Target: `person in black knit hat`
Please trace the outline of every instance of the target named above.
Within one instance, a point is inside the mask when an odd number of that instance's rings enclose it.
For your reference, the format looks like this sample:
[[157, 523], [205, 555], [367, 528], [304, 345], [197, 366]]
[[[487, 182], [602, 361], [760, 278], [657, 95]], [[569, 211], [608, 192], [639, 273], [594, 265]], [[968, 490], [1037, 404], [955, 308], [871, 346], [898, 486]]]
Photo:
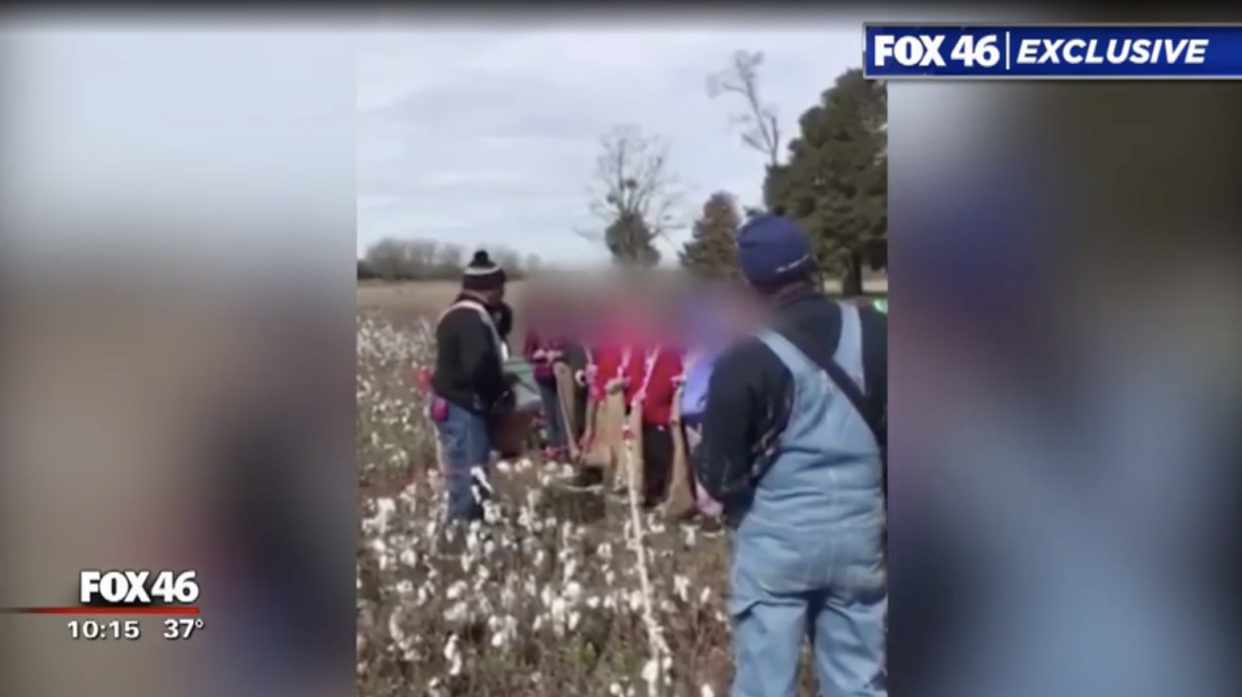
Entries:
[[509, 356], [509, 339], [513, 326], [513, 309], [504, 301], [507, 276], [503, 268], [492, 260], [486, 251], [480, 250], [474, 254], [463, 275], [463, 292], [476, 292], [485, 293], [499, 291], [488, 299], [487, 306], [503, 343], [502, 348], [505, 358]]
[[483, 516], [482, 504], [488, 488], [478, 481], [480, 475], [486, 476], [496, 424], [505, 414], [510, 396], [510, 383], [503, 370], [507, 352], [505, 340], [512, 323], [512, 312], [504, 302], [506, 272], [480, 249], [463, 271], [462, 291], [440, 317], [435, 332], [437, 355], [431, 382], [434, 396], [430, 412], [440, 438], [450, 517], [472, 521]]

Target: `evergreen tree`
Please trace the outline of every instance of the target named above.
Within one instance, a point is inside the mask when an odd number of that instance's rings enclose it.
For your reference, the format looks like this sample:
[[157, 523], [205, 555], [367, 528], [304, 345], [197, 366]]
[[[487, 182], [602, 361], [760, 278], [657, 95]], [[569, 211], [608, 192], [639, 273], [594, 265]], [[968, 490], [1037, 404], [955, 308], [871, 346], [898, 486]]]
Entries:
[[820, 262], [826, 274], [843, 277], [843, 289], [848, 296], [861, 294], [864, 267], [878, 268], [884, 266], [887, 228], [887, 91], [884, 82], [866, 80], [858, 68], [839, 76], [834, 86], [823, 94], [821, 103], [808, 110], [800, 119], [800, 136], [789, 143], [789, 162], [770, 168], [764, 184], [765, 202], [770, 210], [781, 210], [802, 224], [814, 241]]
[[735, 276], [737, 268], [735, 235], [742, 221], [734, 197], [726, 192], [718, 192], [711, 195], [704, 204], [701, 215], [693, 225], [691, 237], [685, 244], [678, 256], [682, 267], [697, 275], [708, 278], [722, 278]]

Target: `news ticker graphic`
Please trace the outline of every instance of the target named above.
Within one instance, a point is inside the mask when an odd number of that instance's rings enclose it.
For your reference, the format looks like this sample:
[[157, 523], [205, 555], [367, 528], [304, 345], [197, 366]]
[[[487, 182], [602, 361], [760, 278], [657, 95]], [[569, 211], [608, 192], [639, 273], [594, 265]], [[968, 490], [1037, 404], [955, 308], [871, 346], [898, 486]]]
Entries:
[[182, 571], [125, 569], [109, 570], [88, 569], [79, 572], [77, 583], [77, 604], [60, 606], [27, 606], [2, 608], [5, 614], [71, 616], [67, 624], [71, 638], [90, 640], [104, 639], [135, 640], [142, 636], [142, 623], [136, 619], [119, 619], [149, 616], [161, 617], [161, 636], [166, 639], [185, 639], [204, 626], [199, 606], [200, 590], [195, 570]]
[[874, 79], [1207, 79], [1211, 80], [1242, 79], [1242, 25], [961, 25], [864, 23], [864, 76]]

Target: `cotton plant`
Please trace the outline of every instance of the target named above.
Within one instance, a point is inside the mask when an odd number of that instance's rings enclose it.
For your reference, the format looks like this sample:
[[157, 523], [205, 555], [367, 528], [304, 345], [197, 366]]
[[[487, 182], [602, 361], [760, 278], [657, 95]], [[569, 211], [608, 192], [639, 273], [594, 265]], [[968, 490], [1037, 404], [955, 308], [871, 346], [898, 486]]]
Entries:
[[582, 519], [571, 503], [588, 494], [567, 491], [562, 481], [573, 472], [569, 465], [519, 457], [478, 474], [496, 498], [486, 505], [485, 521], [463, 525], [446, 520], [442, 503], [443, 482], [434, 461], [434, 430], [426, 417], [426, 399], [413, 384], [412, 371], [432, 360], [432, 326], [425, 321], [406, 326], [377, 317], [361, 317], [357, 336], [358, 464], [361, 497], [357, 547], [358, 633], [357, 677], [359, 696], [436, 695], [623, 695], [637, 697], [709, 697], [726, 692], [729, 673], [728, 623], [723, 604], [728, 549], [722, 539], [703, 537], [625, 502], [606, 501], [603, 519]]

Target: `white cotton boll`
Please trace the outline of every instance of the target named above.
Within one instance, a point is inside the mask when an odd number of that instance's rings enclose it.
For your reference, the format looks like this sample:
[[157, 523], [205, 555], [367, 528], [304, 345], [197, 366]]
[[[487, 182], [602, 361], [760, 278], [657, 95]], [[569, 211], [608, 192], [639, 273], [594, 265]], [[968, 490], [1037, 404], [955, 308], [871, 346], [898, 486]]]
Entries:
[[681, 601], [688, 601], [690, 582], [688, 578], [682, 575], [676, 575], [674, 578], [674, 593]]
[[450, 600], [455, 600], [461, 597], [468, 589], [467, 583], [459, 580], [454, 582], [448, 589], [445, 596]]
[[396, 584], [396, 591], [399, 595], [404, 596], [412, 594], [415, 588], [413, 582], [407, 579], [403, 579]]
[[715, 697], [715, 693], [713, 689], [710, 685], [701, 685], [700, 692], [700, 697]]
[[507, 461], [502, 460], [496, 463], [496, 470], [501, 473], [506, 474], [512, 474], [514, 467]]
[[501, 519], [501, 511], [500, 506], [490, 501], [484, 504], [484, 521], [488, 523], [498, 523]]
[[642, 679], [650, 686], [649, 693], [653, 693], [655, 685], [659, 678], [659, 666], [656, 660], [648, 660], [644, 665], [642, 672]]
[[712, 594], [711, 587], [705, 586], [700, 594], [699, 601], [700, 604], [706, 604], [710, 601]]
[[614, 696], [618, 696], [622, 695], [624, 691], [621, 685], [613, 681], [610, 685], [608, 690], [609, 694]]
[[395, 641], [402, 641], [405, 637], [405, 633], [401, 626], [404, 619], [404, 613], [401, 608], [396, 608], [389, 616], [387, 625], [389, 636]]
[[400, 562], [405, 566], [410, 567], [417, 566], [418, 558], [417, 552], [413, 549], [409, 549], [407, 548], [400, 553], [399, 558]]
[[469, 606], [464, 602], [460, 601], [450, 606], [444, 613], [445, 620], [451, 623], [459, 623], [465, 621], [469, 615]]

